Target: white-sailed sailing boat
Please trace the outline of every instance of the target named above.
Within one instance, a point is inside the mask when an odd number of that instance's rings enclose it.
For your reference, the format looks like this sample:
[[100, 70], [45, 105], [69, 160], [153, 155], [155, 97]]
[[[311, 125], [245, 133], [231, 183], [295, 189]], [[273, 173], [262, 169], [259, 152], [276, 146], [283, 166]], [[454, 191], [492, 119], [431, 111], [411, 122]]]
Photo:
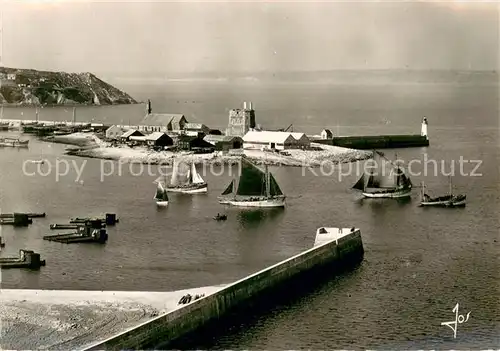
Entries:
[[162, 186], [161, 182], [158, 182], [157, 184], [157, 188], [156, 193], [153, 199], [156, 201], [157, 206], [161, 207], [165, 207], [168, 206], [168, 195], [166, 189]]
[[178, 162], [175, 158], [174, 161], [172, 176], [170, 184], [166, 189], [167, 191], [172, 192], [177, 192], [189, 194], [204, 193], [208, 192], [208, 185], [198, 173], [195, 166], [193, 161], [190, 166], [183, 162]]
[[451, 207], [460, 207], [466, 205], [466, 194], [461, 194], [453, 195], [453, 189], [451, 175], [449, 181], [449, 194], [443, 196], [432, 198], [426, 193], [425, 188], [424, 182], [421, 183], [422, 190], [421, 191], [421, 201], [420, 206], [428, 206]]
[[265, 168], [264, 172], [244, 157], [241, 159], [239, 180], [233, 179], [219, 198], [219, 203], [243, 207], [285, 207], [285, 201], [286, 197], [281, 190], [273, 175], [268, 170], [267, 164]]
[[362, 191], [363, 195], [368, 198], [403, 198], [411, 196], [412, 183], [409, 177], [406, 176], [402, 167], [394, 164], [390, 161], [381, 153], [377, 151], [374, 151], [373, 159], [375, 164], [371, 171], [363, 174], [352, 188], [358, 190]]

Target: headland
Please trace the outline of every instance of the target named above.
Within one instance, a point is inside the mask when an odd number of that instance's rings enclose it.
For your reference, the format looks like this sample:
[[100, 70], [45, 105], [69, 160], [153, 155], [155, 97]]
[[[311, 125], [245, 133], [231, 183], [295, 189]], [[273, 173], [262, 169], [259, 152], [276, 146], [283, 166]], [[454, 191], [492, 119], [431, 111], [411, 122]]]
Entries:
[[97, 77], [93, 74], [88, 72], [84, 73], [73, 73], [42, 71], [30, 69], [24, 69], [0, 67], [0, 104], [7, 106], [76, 105], [100, 105], [133, 104], [137, 103], [130, 95], [107, 83]]

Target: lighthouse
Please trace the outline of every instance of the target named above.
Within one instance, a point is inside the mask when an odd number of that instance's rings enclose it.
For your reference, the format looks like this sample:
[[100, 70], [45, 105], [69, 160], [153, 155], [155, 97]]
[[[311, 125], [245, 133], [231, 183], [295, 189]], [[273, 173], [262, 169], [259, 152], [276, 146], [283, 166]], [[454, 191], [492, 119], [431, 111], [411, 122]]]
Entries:
[[428, 141], [428, 124], [427, 119], [425, 116], [422, 121], [421, 130], [421, 136], [425, 136]]

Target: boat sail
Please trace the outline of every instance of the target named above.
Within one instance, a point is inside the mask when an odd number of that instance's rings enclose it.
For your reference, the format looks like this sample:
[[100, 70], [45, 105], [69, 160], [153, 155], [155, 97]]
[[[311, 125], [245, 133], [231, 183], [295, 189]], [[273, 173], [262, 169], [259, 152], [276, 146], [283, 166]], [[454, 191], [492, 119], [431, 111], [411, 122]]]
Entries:
[[277, 182], [266, 166], [264, 172], [260, 169], [243, 157], [241, 161], [239, 181], [234, 178], [218, 199], [220, 203], [243, 207], [284, 207], [286, 197], [282, 192]]
[[167, 191], [172, 192], [177, 192], [190, 194], [201, 193], [206, 193], [208, 190], [208, 185], [199, 174], [196, 169], [194, 162], [193, 161], [189, 167], [188, 164], [174, 160], [173, 170], [170, 185], [166, 189]]
[[160, 182], [157, 183], [157, 188], [155, 196], [153, 199], [156, 201], [157, 206], [164, 207], [168, 206], [168, 196], [167, 192]]
[[395, 165], [390, 161], [381, 153], [377, 151], [374, 151], [373, 159], [375, 164], [373, 168], [369, 172], [365, 172], [358, 180], [352, 188], [358, 190], [362, 191], [363, 195], [368, 198], [403, 198], [411, 196], [412, 183], [409, 177], [406, 176], [402, 167]]
[[449, 194], [443, 196], [432, 198], [426, 193], [425, 188], [424, 182], [421, 183], [421, 201], [420, 206], [429, 206], [450, 207], [461, 207], [466, 205], [466, 194], [460, 194], [454, 195], [453, 192], [452, 179], [450, 175], [449, 182]]

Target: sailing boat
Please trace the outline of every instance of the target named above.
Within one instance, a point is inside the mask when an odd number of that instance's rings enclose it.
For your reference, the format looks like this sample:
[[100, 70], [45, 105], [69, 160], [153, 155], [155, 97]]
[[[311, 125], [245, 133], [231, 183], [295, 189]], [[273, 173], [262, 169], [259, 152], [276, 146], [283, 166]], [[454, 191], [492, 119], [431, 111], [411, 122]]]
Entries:
[[187, 164], [182, 162], [180, 163], [174, 158], [174, 163], [172, 176], [170, 184], [166, 189], [167, 191], [172, 192], [177, 192], [190, 194], [201, 193], [206, 193], [208, 189], [207, 183], [203, 179], [198, 173], [195, 166], [193, 161], [188, 169]]
[[362, 191], [363, 195], [368, 198], [403, 198], [411, 196], [412, 182], [405, 174], [401, 166], [395, 165], [390, 161], [381, 153], [375, 150], [374, 153], [373, 158], [375, 162], [375, 171], [364, 173], [352, 188], [358, 190]]
[[162, 207], [167, 207], [168, 205], [168, 196], [167, 192], [160, 182], [157, 183], [157, 188], [156, 193], [153, 199], [156, 201], [157, 206]]
[[420, 206], [429, 206], [452, 207], [458, 207], [466, 205], [466, 195], [462, 194], [453, 195], [453, 189], [451, 175], [449, 178], [449, 193], [448, 195], [432, 198], [425, 192], [425, 187], [424, 182], [422, 182], [421, 201]]
[[234, 178], [219, 198], [219, 203], [243, 207], [285, 207], [285, 201], [286, 197], [282, 192], [273, 175], [268, 170], [267, 164], [264, 172], [244, 157], [241, 159], [239, 182]]

